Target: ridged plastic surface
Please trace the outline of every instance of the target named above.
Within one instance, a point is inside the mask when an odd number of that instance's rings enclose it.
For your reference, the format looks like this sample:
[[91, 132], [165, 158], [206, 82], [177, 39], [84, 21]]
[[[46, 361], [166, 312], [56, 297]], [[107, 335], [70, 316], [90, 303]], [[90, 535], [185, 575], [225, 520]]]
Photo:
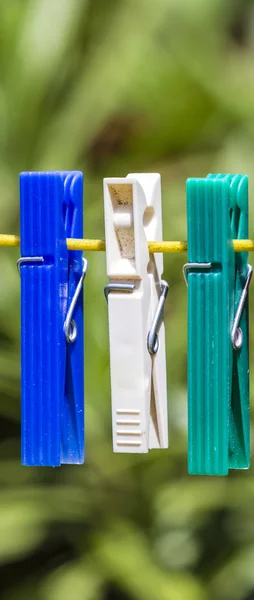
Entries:
[[188, 451], [188, 469], [191, 474], [226, 475], [229, 468], [247, 468], [249, 464], [249, 401], [248, 378], [248, 310], [246, 305], [240, 324], [243, 331], [243, 344], [241, 350], [232, 350], [231, 333], [235, 313], [247, 273], [247, 257], [245, 253], [234, 254], [232, 242], [233, 238], [246, 238], [248, 231], [248, 185], [246, 176], [210, 175], [205, 179], [191, 179], [187, 181], [188, 253], [188, 262], [212, 263], [211, 269], [190, 271], [188, 278], [188, 414], [189, 428]]
[[[229, 432], [229, 468], [234, 469], [245, 469], [250, 467], [250, 418], [249, 395], [249, 338], [248, 297], [247, 299], [241, 319], [240, 325], [243, 335], [243, 343], [240, 350], [232, 350], [233, 354], [232, 388], [231, 391]], [[227, 176], [230, 181], [230, 197], [232, 210], [231, 213], [231, 232], [233, 239], [248, 239], [248, 176], [236, 175], [238, 176]], [[239, 302], [246, 280], [248, 268], [248, 253], [242, 252], [240, 253], [235, 253], [235, 280], [234, 313], [236, 313]]]
[[83, 237], [83, 175], [79, 172], [34, 172], [20, 174], [21, 257], [43, 257], [44, 263], [21, 263], [21, 421], [21, 445], [22, 461], [23, 465], [58, 466], [62, 463], [82, 463], [84, 459], [84, 379], [83, 294], [81, 293], [73, 316], [77, 324], [78, 334], [76, 341], [72, 344], [67, 344], [63, 330], [64, 320], [82, 271], [82, 253], [78, 251], [67, 252], [66, 237]]

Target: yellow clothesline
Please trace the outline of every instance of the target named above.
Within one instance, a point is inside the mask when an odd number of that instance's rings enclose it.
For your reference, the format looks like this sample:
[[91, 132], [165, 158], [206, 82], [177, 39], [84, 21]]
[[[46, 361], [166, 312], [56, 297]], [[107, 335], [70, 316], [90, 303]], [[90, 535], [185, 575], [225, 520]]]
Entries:
[[[160, 252], [167, 253], [181, 253], [187, 251], [187, 241], [159, 241], [157, 242], [148, 242], [149, 251], [152, 253]], [[95, 251], [105, 251], [106, 245], [104, 240], [88, 239], [74, 239], [67, 238], [67, 245], [68, 249], [72, 250]], [[234, 249], [236, 252], [247, 251], [254, 251], [254, 240], [245, 239], [247, 240], [234, 240]], [[15, 235], [0, 234], [0, 246], [20, 246], [20, 237]]]

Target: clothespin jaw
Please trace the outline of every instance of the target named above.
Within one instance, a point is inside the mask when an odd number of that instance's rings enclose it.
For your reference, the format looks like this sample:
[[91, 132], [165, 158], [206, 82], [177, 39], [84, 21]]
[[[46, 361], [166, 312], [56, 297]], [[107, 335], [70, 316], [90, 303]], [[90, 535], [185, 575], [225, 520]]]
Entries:
[[[112, 412], [113, 446], [114, 452], [127, 452], [142, 453], [151, 448], [166, 448], [168, 443], [167, 398], [164, 326], [162, 322], [162, 311], [167, 291], [167, 284], [162, 281], [163, 259], [161, 254], [149, 255], [147, 241], [162, 240], [161, 197], [160, 175], [156, 174], [131, 174], [124, 178], [104, 178], [104, 197], [107, 271], [110, 282], [104, 290], [108, 302]], [[149, 339], [149, 332], [154, 325]]]
[[[22, 420], [21, 443], [22, 463], [26, 465], [47, 466], [59, 466], [63, 463], [84, 463], [84, 350], [83, 327], [83, 293], [80, 283], [84, 277], [84, 264], [81, 251], [67, 251], [66, 237], [83, 237], [83, 176], [81, 172], [56, 172], [21, 172], [20, 179], [21, 257], [18, 261], [21, 279], [21, 402]], [[72, 299], [76, 293], [75, 306]]]
[[191, 179], [187, 181], [188, 261], [185, 270], [188, 281], [188, 423], [189, 427], [188, 454], [188, 462], [189, 472], [193, 474], [226, 475], [230, 468], [248, 468], [250, 459], [249, 438], [249, 371], [248, 348], [248, 305], [245, 301], [251, 271], [248, 267], [246, 253], [234, 254], [232, 240], [248, 237], [248, 182], [246, 176], [218, 175], [210, 175], [205, 179]]

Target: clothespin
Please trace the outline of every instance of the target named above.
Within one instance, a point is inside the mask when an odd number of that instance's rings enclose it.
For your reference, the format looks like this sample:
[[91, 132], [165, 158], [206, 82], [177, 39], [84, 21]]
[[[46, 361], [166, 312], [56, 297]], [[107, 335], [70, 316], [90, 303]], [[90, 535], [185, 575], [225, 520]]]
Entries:
[[163, 309], [168, 290], [168, 284], [161, 279], [163, 268], [163, 259], [162, 254], [149, 255], [147, 241], [162, 240], [161, 191], [160, 175], [156, 174], [131, 174], [124, 178], [104, 178], [104, 195], [107, 273], [110, 280], [104, 291], [108, 303], [112, 410], [113, 448], [115, 452], [136, 453], [143, 453], [152, 448], [168, 448], [167, 394], [165, 348], [165, 334], [163, 320]]
[[249, 418], [249, 367], [248, 344], [248, 309], [247, 294], [252, 274], [252, 268], [248, 265], [246, 252], [234, 253], [232, 240], [248, 238], [248, 177], [240, 175], [210, 175], [205, 179], [188, 179], [187, 185], [188, 249], [188, 262], [184, 267], [185, 278], [188, 283], [188, 426], [189, 430], [188, 451], [188, 465], [190, 474], [226, 475], [229, 469], [247, 469], [250, 463]]
[[21, 396], [22, 429], [21, 442], [22, 463], [26, 465], [47, 466], [59, 466], [63, 463], [79, 464], [84, 462], [84, 376], [83, 297], [82, 285], [86, 272], [87, 264], [80, 251], [67, 251], [66, 237], [83, 237], [83, 174], [77, 171], [64, 172], [54, 171], [52, 172], [24, 172], [20, 176], [21, 258], [17, 261], [21, 279]]

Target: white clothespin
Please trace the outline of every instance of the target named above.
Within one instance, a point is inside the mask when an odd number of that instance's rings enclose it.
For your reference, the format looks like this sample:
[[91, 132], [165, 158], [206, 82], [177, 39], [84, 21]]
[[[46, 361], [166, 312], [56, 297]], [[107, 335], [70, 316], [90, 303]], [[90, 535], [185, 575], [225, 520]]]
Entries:
[[110, 282], [105, 288], [105, 295], [108, 302], [111, 382], [113, 445], [114, 452], [143, 453], [152, 448], [168, 448], [167, 388], [166, 377], [165, 336], [163, 317], [163, 309], [169, 285], [161, 279], [163, 268], [163, 253], [149, 254], [148, 241], [158, 241], [162, 240], [161, 187], [160, 174], [130, 174], [125, 178], [104, 178], [104, 197], [106, 244], [107, 272]]

